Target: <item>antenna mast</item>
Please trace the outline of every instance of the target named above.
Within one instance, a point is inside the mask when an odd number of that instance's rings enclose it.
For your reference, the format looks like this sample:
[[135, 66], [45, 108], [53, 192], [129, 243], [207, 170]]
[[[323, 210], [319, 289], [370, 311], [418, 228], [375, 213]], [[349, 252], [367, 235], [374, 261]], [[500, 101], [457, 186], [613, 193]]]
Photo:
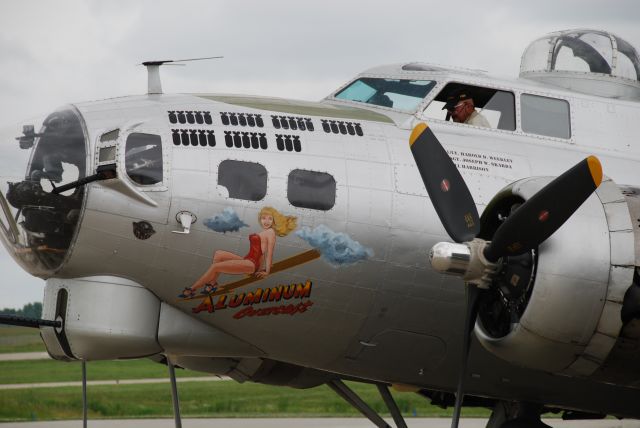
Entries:
[[147, 69], [148, 75], [148, 95], [163, 94], [159, 70], [161, 65], [171, 65], [182, 66], [187, 65], [181, 63], [187, 62], [203, 60], [224, 58], [222, 56], [216, 56], [212, 57], [208, 57], [174, 60], [147, 61], [142, 63]]

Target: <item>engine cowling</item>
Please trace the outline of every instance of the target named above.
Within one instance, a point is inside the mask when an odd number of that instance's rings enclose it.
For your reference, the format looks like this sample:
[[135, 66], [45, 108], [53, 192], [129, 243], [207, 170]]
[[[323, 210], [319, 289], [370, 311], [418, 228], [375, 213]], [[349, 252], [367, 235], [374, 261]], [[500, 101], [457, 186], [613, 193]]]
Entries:
[[[621, 312], [625, 293], [632, 284], [637, 257], [635, 247], [638, 240], [634, 235], [630, 206], [622, 189], [611, 180], [605, 178], [599, 188], [561, 228], [530, 254], [506, 260], [505, 266], [495, 278], [492, 290], [481, 303], [479, 315], [475, 328], [476, 337], [485, 348], [499, 357], [519, 366], [573, 376], [590, 376], [601, 366], [613, 348], [622, 328]], [[515, 182], [497, 195], [487, 207], [482, 216], [483, 225], [481, 237], [488, 239], [514, 204], [526, 201], [549, 182], [551, 178], [531, 178]]]

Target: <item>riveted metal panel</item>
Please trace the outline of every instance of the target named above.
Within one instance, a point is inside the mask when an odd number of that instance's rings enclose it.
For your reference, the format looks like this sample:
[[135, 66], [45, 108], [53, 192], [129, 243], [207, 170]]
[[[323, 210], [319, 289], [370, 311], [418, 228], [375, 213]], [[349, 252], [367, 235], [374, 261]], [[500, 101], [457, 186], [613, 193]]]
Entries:
[[606, 204], [616, 202], [624, 202], [624, 197], [620, 191], [613, 181], [606, 176], [596, 191], [596, 193], [603, 204]]
[[611, 266], [610, 273], [609, 286], [607, 292], [607, 300], [614, 302], [621, 303], [623, 302], [625, 293], [633, 281], [634, 269], [633, 267], [625, 266], [617, 266]]
[[603, 204], [610, 232], [611, 231], [624, 231], [632, 229], [632, 225], [628, 207], [624, 199], [622, 201]]
[[632, 188], [624, 188], [625, 196], [630, 214], [632, 226], [635, 236], [635, 266], [640, 266], [640, 189]]
[[549, 340], [525, 328], [521, 324], [517, 324], [509, 335], [504, 338], [497, 340], [487, 336], [481, 329], [476, 328], [475, 333], [485, 347], [495, 354], [517, 365], [549, 372], [560, 372], [575, 361], [576, 355], [580, 355], [585, 346], [574, 343], [562, 343]]
[[225, 333], [197, 319], [190, 316], [163, 302], [161, 306], [158, 328], [158, 341], [166, 354], [197, 356], [238, 357], [249, 357], [261, 356], [263, 352], [251, 345]]
[[584, 357], [580, 357], [569, 367], [563, 371], [564, 374], [581, 376], [587, 374], [591, 374], [601, 365], [601, 361], [593, 360]]
[[73, 355], [82, 360], [109, 360], [121, 358], [137, 358], [151, 355], [161, 352], [161, 348], [157, 341], [157, 333], [160, 302], [149, 290], [130, 280], [108, 276], [97, 276], [88, 278], [68, 279], [49, 279], [46, 285], [52, 287], [61, 286], [68, 290], [68, 301], [64, 329]]
[[591, 339], [590, 344], [584, 349], [583, 355], [587, 358], [592, 361], [597, 361], [602, 363], [608, 354], [615, 343], [616, 338], [600, 333], [595, 333]]
[[607, 301], [604, 306], [600, 320], [597, 329], [598, 332], [609, 336], [615, 338], [619, 335], [620, 330], [622, 327], [622, 322], [620, 314], [623, 306], [619, 303]]
[[635, 254], [632, 252], [635, 244], [633, 231], [629, 230], [630, 231], [621, 231], [611, 232], [610, 236], [611, 244], [611, 264], [625, 266], [633, 266], [635, 262]]

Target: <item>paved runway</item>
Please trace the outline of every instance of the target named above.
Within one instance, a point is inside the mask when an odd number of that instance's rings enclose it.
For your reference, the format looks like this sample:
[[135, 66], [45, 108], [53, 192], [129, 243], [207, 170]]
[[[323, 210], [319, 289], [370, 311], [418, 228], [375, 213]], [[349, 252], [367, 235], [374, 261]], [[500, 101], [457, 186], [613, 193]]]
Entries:
[[[77, 386], [82, 386], [82, 382], [78, 381], [71, 381], [67, 382], [56, 382], [36, 383], [14, 384], [0, 384], [0, 390], [13, 389], [51, 388]], [[145, 384], [169, 383], [171, 379], [165, 378], [152, 378], [148, 379], [135, 379], [113, 380], [109, 380], [87, 381], [87, 386], [108, 385], [122, 385]], [[201, 377], [183, 377], [177, 378], [178, 384], [189, 382], [201, 382], [224, 381], [230, 380], [230, 378], [217, 376], [205, 376]]]
[[[214, 419], [183, 419], [183, 428], [371, 428], [375, 426], [367, 420], [360, 418], [261, 418], [241, 419], [218, 418]], [[566, 421], [553, 419], [544, 421], [555, 428], [640, 428], [640, 421], [634, 420]], [[101, 420], [89, 421], [88, 428], [174, 428], [173, 420], [164, 419], [146, 420]], [[37, 422], [0, 424], [0, 428], [82, 428], [82, 421], [75, 421]], [[410, 428], [450, 428], [450, 420], [446, 418], [407, 418], [407, 423]], [[486, 424], [486, 419], [461, 419], [460, 428], [484, 428]], [[395, 426], [392, 420], [386, 419], [390, 426]]]
[[6, 353], [0, 354], [0, 361], [11, 361], [28, 360], [32, 360], [51, 359], [48, 353], [44, 352], [25, 352], [21, 353]]

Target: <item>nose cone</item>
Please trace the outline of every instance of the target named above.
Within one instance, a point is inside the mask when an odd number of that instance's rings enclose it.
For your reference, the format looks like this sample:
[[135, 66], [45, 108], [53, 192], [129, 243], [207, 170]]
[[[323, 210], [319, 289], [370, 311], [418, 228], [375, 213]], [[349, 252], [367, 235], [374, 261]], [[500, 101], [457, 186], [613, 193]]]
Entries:
[[51, 193], [54, 188], [86, 176], [87, 157], [85, 129], [80, 114], [72, 107], [66, 107], [54, 112], [42, 120], [33, 120], [14, 127], [8, 127], [0, 131], [0, 238], [10, 254], [26, 271], [36, 276], [47, 277], [60, 268], [64, 262], [75, 236], [85, 195], [84, 187], [80, 187], [58, 194]]

